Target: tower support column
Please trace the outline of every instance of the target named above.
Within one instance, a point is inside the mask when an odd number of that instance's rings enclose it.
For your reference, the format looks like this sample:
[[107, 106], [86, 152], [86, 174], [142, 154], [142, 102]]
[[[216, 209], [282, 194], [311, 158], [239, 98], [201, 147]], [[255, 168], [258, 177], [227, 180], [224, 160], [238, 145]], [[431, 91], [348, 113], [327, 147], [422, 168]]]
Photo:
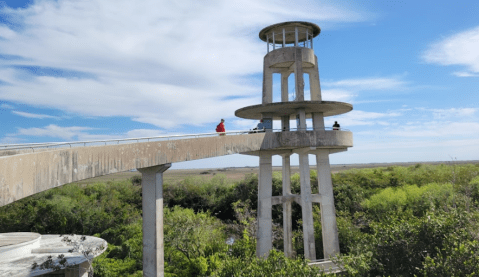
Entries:
[[311, 100], [314, 101], [322, 101], [321, 91], [319, 74], [317, 57], [315, 55], [315, 63], [314, 67], [307, 70], [310, 76], [309, 77], [310, 84]]
[[267, 64], [264, 65], [263, 78], [263, 88], [262, 103], [272, 103], [273, 101], [273, 75], [272, 77], [273, 72], [270, 68], [265, 65]]
[[164, 254], [163, 219], [163, 172], [170, 168], [172, 164], [165, 164], [144, 168], [139, 168], [138, 171], [142, 173], [142, 200], [143, 222], [143, 276], [148, 277], [160, 277], [164, 276]]
[[[283, 223], [284, 253], [286, 257], [292, 258], [293, 254], [292, 236], [292, 200], [283, 202]], [[282, 196], [291, 196], [291, 182], [290, 159], [290, 154], [282, 154]]]
[[321, 196], [321, 204], [320, 202], [323, 245], [324, 259], [340, 254], [339, 247], [338, 231], [337, 227], [335, 209], [330, 166], [329, 159], [329, 150], [325, 149], [318, 149], [313, 152], [316, 154], [317, 172], [317, 177], [319, 189], [319, 193]]
[[302, 209], [303, 233], [304, 241], [304, 258], [311, 260], [315, 260], [316, 258], [315, 246], [313, 217], [312, 210], [312, 199], [311, 194], [310, 173], [309, 160], [308, 155], [309, 149], [300, 149], [294, 152], [297, 152], [299, 156], [300, 184], [301, 190], [300, 200]]
[[324, 118], [323, 113], [312, 113], [313, 126], [313, 130], [317, 131], [326, 129], [325, 128], [324, 123]]
[[298, 47], [297, 46], [295, 53], [294, 69], [295, 79], [296, 101], [304, 101], [304, 80], [303, 76], [302, 55], [302, 49]]
[[281, 101], [283, 102], [287, 102], [289, 101], [288, 88], [288, 79], [290, 75], [290, 73], [289, 71], [285, 71], [281, 73]]
[[257, 250], [256, 252], [258, 257], [267, 257], [272, 247], [272, 154], [268, 153], [260, 152], [259, 157], [259, 165], [258, 200], [258, 210], [257, 208], [258, 220], [257, 245]]

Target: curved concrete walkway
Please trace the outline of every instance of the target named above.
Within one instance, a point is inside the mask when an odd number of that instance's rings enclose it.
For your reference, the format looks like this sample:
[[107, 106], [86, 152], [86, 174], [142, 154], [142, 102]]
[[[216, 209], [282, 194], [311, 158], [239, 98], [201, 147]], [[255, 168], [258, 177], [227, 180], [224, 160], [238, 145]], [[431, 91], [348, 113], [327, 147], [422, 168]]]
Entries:
[[76, 181], [119, 172], [171, 163], [201, 159], [239, 153], [248, 153], [285, 148], [319, 147], [345, 149], [352, 146], [352, 133], [347, 131], [305, 131], [301, 132], [277, 132], [219, 136], [165, 141], [147, 142], [100, 146], [92, 146], [68, 148], [5, 156], [0, 157], [0, 207], [33, 194]]

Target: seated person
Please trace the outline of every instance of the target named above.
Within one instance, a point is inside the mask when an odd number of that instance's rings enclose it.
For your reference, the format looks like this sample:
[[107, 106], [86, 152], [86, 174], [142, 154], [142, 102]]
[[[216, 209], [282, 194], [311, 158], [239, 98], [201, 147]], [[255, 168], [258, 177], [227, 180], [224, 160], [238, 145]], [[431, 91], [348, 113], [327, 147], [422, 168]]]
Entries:
[[261, 119], [259, 123], [257, 125], [253, 130], [253, 131], [258, 132], [262, 132], [266, 131], [264, 129], [263, 119]]

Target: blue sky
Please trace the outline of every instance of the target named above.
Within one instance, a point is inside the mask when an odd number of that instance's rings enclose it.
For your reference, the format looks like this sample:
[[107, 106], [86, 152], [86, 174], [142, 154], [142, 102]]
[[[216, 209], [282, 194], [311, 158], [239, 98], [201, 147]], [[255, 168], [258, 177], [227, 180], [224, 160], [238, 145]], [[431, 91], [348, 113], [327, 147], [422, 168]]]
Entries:
[[[234, 111], [239, 108], [260, 103], [262, 84], [262, 63], [267, 47], [258, 37], [259, 30], [269, 25], [292, 20], [308, 21], [318, 24], [323, 30], [313, 43], [318, 57], [323, 100], [351, 102], [355, 109], [347, 114], [325, 119], [329, 127], [335, 120], [354, 133], [354, 147], [343, 153], [331, 155], [332, 164], [358, 163], [468, 160], [479, 159], [479, 1], [272, 1], [248, 0], [239, 1], [87, 0], [42, 0], [36, 1], [0, 0], [0, 144], [54, 141], [69, 141], [213, 132], [220, 118], [226, 118], [226, 130], [243, 130], [253, 128], [256, 122], [235, 118]], [[253, 166], [259, 162], [255, 157], [234, 155], [225, 157], [176, 164], [173, 168], [200, 167]]]

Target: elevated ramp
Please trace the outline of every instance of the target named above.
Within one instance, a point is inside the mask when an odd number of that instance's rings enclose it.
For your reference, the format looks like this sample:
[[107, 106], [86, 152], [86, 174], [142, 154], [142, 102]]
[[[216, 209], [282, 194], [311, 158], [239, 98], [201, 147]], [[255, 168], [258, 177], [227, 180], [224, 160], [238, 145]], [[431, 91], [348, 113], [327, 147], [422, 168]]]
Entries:
[[165, 141], [155, 141], [125, 144], [63, 148], [53, 150], [43, 149], [28, 153], [24, 150], [14, 152], [0, 157], [0, 207], [23, 198], [62, 185], [86, 179], [114, 173], [164, 164], [209, 158], [240, 153], [252, 153], [277, 149], [283, 149], [283, 151], [291, 151], [296, 148], [313, 147], [318, 147], [331, 149], [331, 153], [344, 150], [352, 145], [352, 133], [344, 131], [305, 131], [301, 132], [279, 132], [203, 137]]

